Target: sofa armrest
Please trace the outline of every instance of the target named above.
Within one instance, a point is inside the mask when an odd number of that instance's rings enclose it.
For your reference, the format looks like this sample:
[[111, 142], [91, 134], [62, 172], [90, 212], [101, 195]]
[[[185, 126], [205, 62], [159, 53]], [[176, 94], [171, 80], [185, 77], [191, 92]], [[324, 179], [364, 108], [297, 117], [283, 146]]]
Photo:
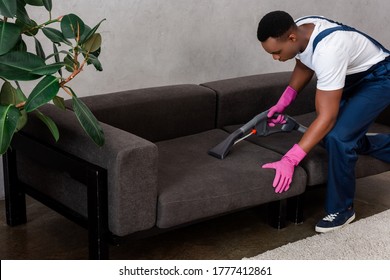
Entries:
[[[292, 72], [280, 72], [278, 73], [262, 74], [242, 77], [210, 82], [201, 85], [214, 90], [217, 94], [217, 127], [222, 127], [228, 125], [240, 124], [248, 122], [254, 116], [268, 109], [276, 103], [287, 86]], [[299, 95], [295, 102], [286, 111], [287, 114], [294, 115], [303, 114], [314, 111], [315, 88], [316, 86], [314, 78]]]
[[60, 130], [60, 139], [56, 144], [45, 125], [32, 114], [27, 126], [23, 129], [23, 133], [47, 145], [53, 146], [63, 151], [107, 170], [108, 184], [108, 200], [109, 230], [116, 235], [121, 236], [134, 232], [154, 227], [156, 216], [158, 151], [156, 145], [142, 138], [104, 123], [100, 123], [105, 135], [105, 144], [100, 148], [89, 138], [81, 127], [73, 112], [60, 110], [53, 105], [45, 105], [39, 110], [54, 120]]

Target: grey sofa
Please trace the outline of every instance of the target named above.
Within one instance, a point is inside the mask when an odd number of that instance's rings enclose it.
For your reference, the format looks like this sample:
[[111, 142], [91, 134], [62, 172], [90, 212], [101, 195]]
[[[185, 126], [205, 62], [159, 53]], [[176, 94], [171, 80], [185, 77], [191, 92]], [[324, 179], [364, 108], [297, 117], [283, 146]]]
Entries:
[[[72, 112], [60, 110], [51, 105], [43, 106], [41, 111], [54, 119], [60, 130], [60, 140], [55, 144], [46, 128], [39, 120], [31, 118], [28, 124], [14, 139], [11, 150], [4, 156], [8, 224], [16, 225], [26, 221], [24, 194], [28, 194], [89, 229], [90, 258], [108, 258], [107, 243], [121, 238], [166, 230], [263, 204], [269, 204], [270, 222], [274, 227], [284, 227], [286, 218], [290, 217], [294, 222], [302, 222], [302, 206], [300, 198], [308, 186], [326, 183], [326, 151], [320, 146], [316, 147], [296, 169], [290, 190], [282, 194], [276, 194], [272, 186], [274, 171], [260, 168], [265, 163], [278, 160], [301, 137], [298, 132], [260, 137], [252, 136], [234, 147], [226, 159], [220, 160], [208, 155], [207, 151], [227, 137], [235, 129], [275, 103], [286, 86], [290, 76], [288, 72], [248, 76], [199, 84], [177, 85], [142, 89], [85, 97], [84, 101], [101, 123], [106, 139], [105, 145], [99, 148], [86, 136]], [[313, 80], [286, 113], [292, 116], [306, 126], [315, 118], [314, 108], [315, 80]], [[390, 170], [390, 165], [363, 155], [358, 161], [357, 172], [359, 177], [366, 176]], [[374, 126], [373, 130], [390, 132], [388, 112], [385, 112]]]

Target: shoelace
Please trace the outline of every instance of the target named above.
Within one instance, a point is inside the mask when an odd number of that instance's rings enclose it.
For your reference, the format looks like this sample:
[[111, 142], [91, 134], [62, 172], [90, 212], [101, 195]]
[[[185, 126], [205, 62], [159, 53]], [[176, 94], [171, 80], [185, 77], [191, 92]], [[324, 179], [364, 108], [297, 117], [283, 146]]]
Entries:
[[324, 221], [328, 221], [332, 222], [337, 216], [339, 214], [338, 212], [334, 214], [330, 214], [323, 218]]

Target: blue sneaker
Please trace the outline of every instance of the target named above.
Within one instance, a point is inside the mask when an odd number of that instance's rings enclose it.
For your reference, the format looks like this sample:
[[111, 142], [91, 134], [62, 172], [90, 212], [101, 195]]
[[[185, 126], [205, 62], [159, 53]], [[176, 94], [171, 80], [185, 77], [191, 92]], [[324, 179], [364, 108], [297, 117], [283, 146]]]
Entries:
[[338, 229], [352, 222], [355, 218], [355, 213], [353, 209], [351, 208], [339, 213], [330, 214], [325, 217], [320, 221], [316, 224], [315, 231], [319, 233], [325, 233], [334, 230]]

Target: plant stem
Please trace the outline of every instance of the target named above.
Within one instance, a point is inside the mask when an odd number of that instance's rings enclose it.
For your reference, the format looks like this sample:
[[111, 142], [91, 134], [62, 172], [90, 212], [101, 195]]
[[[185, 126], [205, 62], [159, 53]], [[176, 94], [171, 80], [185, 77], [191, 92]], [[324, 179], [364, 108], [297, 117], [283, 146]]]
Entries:
[[69, 95], [72, 97], [74, 97], [73, 96], [72, 92], [69, 91], [65, 85], [65, 84], [69, 82], [73, 79], [82, 71], [84, 66], [87, 61], [88, 57], [86, 57], [86, 58], [83, 62], [80, 67], [74, 69], [74, 70], [70, 76], [66, 79], [64, 80], [60, 83], [60, 87]]
[[67, 83], [69, 82], [76, 76], [81, 72], [86, 62], [86, 60], [84, 60], [80, 67], [74, 69], [74, 70], [70, 76], [66, 79], [61, 82], [60, 85], [62, 87]]
[[60, 84], [61, 86], [61, 88], [69, 95], [72, 97], [73, 97], [73, 94], [63, 85], [61, 85], [62, 83]]
[[23, 101], [23, 102], [16, 104], [15, 107], [19, 109], [24, 107], [26, 103], [26, 101]]
[[36, 29], [41, 29], [41, 28], [46, 26], [47, 25], [52, 24], [50, 23], [60, 22], [63, 17], [64, 16], [61, 16], [55, 19], [51, 19], [39, 25], [35, 26], [25, 32], [28, 32], [26, 33], [31, 32]]

